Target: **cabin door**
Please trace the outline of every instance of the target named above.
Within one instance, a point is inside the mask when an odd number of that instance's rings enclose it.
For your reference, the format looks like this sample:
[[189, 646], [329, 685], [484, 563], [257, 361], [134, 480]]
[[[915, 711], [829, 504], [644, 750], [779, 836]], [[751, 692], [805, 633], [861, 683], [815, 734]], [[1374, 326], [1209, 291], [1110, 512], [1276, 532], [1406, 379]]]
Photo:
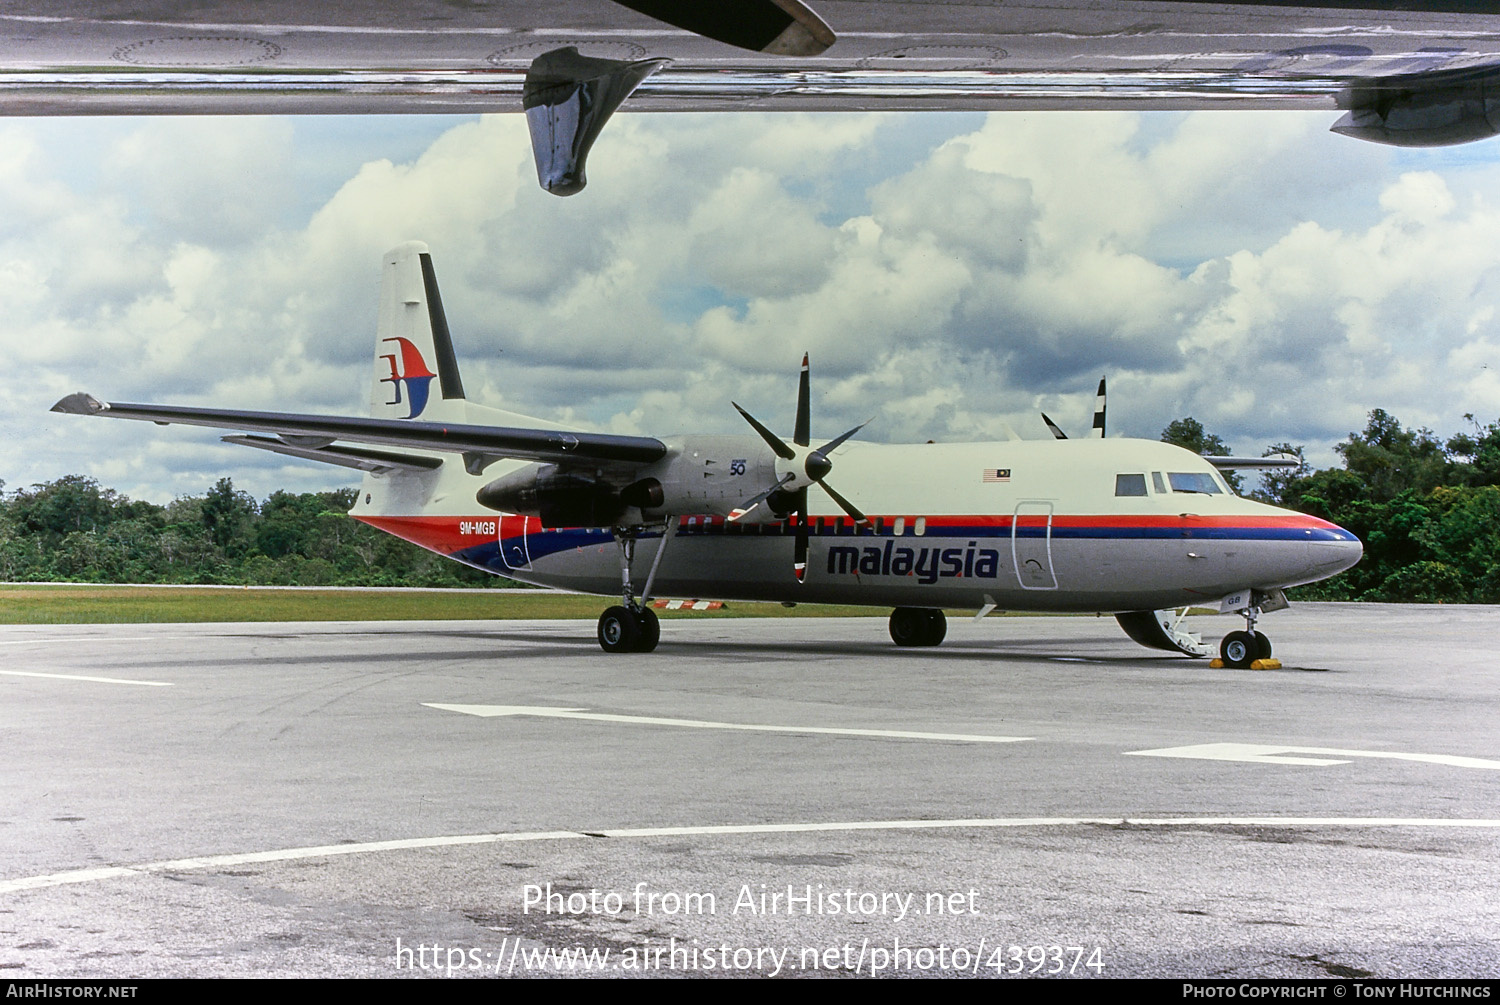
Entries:
[[1019, 584], [1023, 589], [1040, 590], [1057, 589], [1058, 584], [1054, 573], [1051, 552], [1051, 540], [1053, 505], [1047, 501], [1023, 501], [1017, 505], [1012, 525], [1012, 556]]

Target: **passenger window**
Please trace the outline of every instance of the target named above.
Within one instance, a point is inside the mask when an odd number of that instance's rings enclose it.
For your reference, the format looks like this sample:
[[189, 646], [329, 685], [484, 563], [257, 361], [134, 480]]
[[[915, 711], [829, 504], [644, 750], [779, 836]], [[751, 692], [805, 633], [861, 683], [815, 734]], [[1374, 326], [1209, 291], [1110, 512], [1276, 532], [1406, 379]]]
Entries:
[[1115, 490], [1115, 496], [1147, 496], [1145, 474], [1117, 474]]
[[1152, 472], [1152, 479], [1154, 490], [1157, 494], [1167, 494], [1167, 489], [1162, 472]]
[[1190, 472], [1188, 473], [1168, 473], [1168, 480], [1174, 493], [1219, 494], [1223, 492], [1210, 472]]

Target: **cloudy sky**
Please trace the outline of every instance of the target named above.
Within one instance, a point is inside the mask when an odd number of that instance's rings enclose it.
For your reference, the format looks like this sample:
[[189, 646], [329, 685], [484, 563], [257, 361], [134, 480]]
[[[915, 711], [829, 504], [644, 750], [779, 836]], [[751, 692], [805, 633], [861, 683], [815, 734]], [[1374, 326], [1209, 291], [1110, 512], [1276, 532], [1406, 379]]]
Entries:
[[789, 433], [800, 353], [812, 352], [814, 435], [832, 435], [875, 415], [864, 437], [889, 442], [1046, 436], [1039, 409], [1079, 436], [1087, 430], [1097, 378], [1110, 377], [1110, 433], [1155, 438], [1170, 420], [1191, 414], [1243, 454], [1282, 440], [1305, 444], [1314, 463], [1335, 464], [1332, 448], [1378, 406], [1444, 435], [1500, 417], [1500, 141], [1436, 151], [1397, 151], [1328, 134], [1333, 113], [1227, 113], [941, 115], [619, 115], [590, 156], [590, 188], [566, 200], [538, 189], [522, 117], [436, 117], [0, 120], [0, 346], [8, 378], [0, 403], [0, 475], [9, 490], [76, 472], [154, 502], [203, 491], [224, 474], [255, 495], [353, 484], [346, 472], [221, 444], [212, 431], [51, 415], [51, 403], [77, 389], [108, 399], [361, 415], [367, 398], [381, 252], [406, 239], [430, 244], [471, 398], [531, 415], [619, 432], [745, 431], [730, 398]]

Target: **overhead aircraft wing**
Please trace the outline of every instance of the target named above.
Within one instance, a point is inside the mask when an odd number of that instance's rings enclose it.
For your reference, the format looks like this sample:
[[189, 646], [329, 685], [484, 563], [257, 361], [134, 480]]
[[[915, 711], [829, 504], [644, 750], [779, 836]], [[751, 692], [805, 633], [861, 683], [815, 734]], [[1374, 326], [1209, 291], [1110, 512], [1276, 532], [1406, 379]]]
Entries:
[[[150, 421], [160, 424], [184, 424], [276, 434], [281, 444], [258, 440], [244, 444], [334, 463], [356, 461], [383, 466], [428, 466], [418, 457], [329, 448], [338, 441], [463, 454], [489, 459], [508, 458], [568, 464], [583, 462], [645, 464], [665, 457], [668, 447], [655, 438], [554, 430], [501, 427], [416, 421], [265, 412], [128, 403], [107, 403], [81, 392], [66, 396], [51, 408], [56, 412]], [[345, 463], [353, 467], [364, 467], [362, 463]]]
[[1298, 107], [1346, 110], [1338, 131], [1382, 142], [1424, 145], [1493, 135], [1500, 113], [1500, 0], [1207, 0], [1157, 3], [1140, 0], [749, 0], [568, 0], [492, 0], [464, 5], [445, 0], [366, 0], [338, 5], [265, 0], [250, 5], [163, 0], [146, 5], [58, 0], [0, 5], [0, 111], [2, 115], [459, 112], [520, 111], [537, 57], [571, 47], [590, 59], [667, 62], [634, 93], [628, 108], [674, 110], [843, 110]]

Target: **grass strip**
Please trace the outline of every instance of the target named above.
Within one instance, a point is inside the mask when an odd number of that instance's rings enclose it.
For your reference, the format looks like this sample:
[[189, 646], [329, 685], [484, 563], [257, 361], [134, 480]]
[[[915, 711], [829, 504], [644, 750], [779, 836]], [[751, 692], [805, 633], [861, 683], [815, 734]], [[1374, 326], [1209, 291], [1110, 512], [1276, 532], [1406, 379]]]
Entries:
[[[95, 624], [211, 622], [596, 619], [612, 599], [539, 590], [520, 593], [473, 590], [429, 591], [381, 590], [283, 590], [242, 587], [181, 588], [92, 585], [28, 585], [0, 584], [0, 624]], [[657, 611], [660, 617], [782, 617], [885, 616], [886, 609], [843, 605], [800, 605], [790, 609], [774, 603], [731, 602], [716, 611]]]

